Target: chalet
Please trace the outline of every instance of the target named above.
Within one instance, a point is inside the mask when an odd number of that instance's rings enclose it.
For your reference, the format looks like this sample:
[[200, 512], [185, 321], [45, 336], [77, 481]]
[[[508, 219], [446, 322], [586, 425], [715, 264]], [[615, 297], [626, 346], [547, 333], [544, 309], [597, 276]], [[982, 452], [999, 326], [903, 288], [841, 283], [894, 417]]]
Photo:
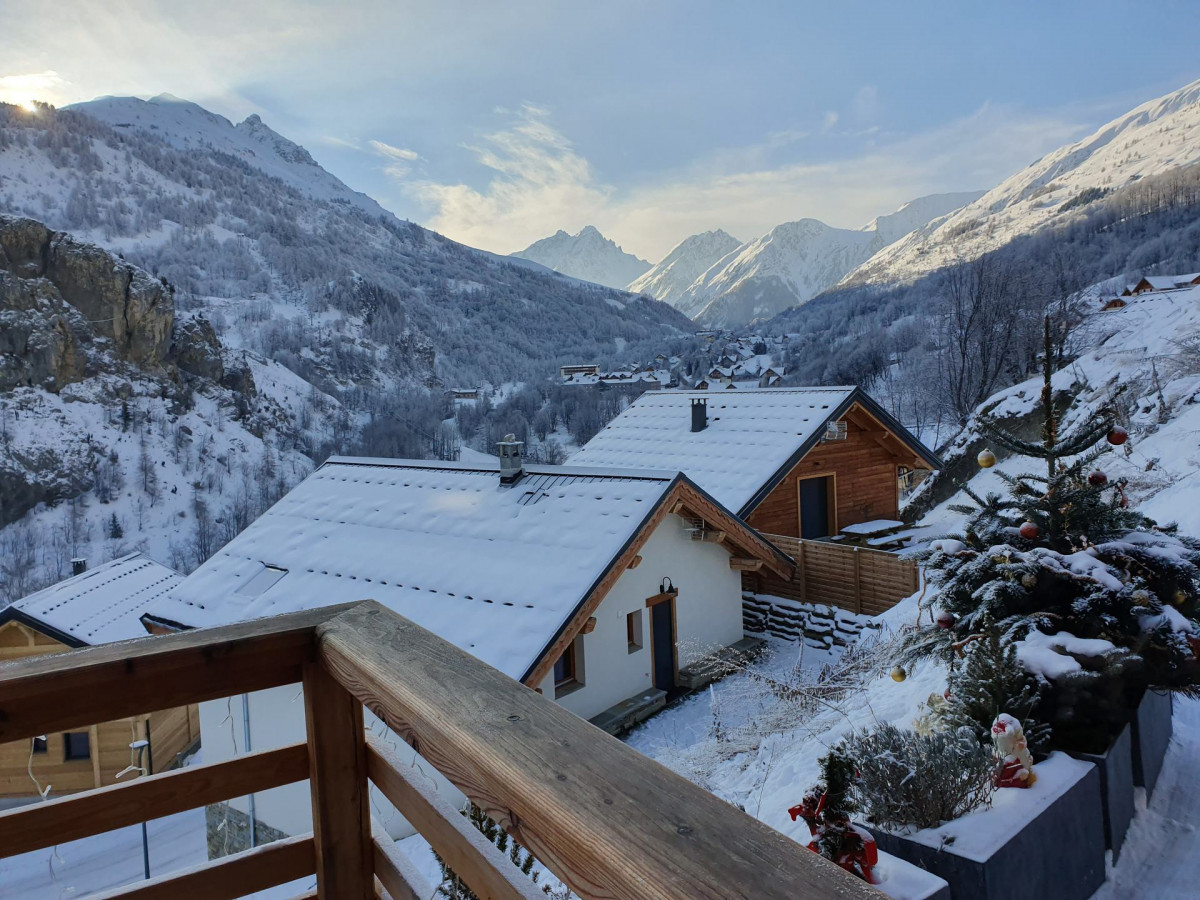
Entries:
[[572, 464], [628, 469], [642, 467], [681, 471], [718, 501], [761, 532], [809, 539], [834, 535], [845, 526], [898, 517], [900, 469], [932, 470], [941, 467], [940, 459], [858, 387], [810, 387], [747, 390], [716, 395], [693, 391], [665, 391], [640, 397], [572, 457]]
[[1168, 275], [1144, 276], [1128, 289], [1130, 294], [1136, 295], [1148, 292], [1155, 292], [1183, 288], [1200, 285], [1200, 273], [1189, 273], [1180, 275]]
[[576, 375], [599, 375], [599, 366], [595, 364], [584, 364], [582, 365], [566, 365], [560, 366], [560, 371], [561, 377], [566, 378]]
[[[76, 575], [14, 603], [0, 611], [0, 662], [63, 652], [69, 649], [147, 636], [140, 617], [150, 603], [183, 581], [183, 576], [139, 553], [132, 553]], [[148, 739], [154, 769], [168, 769], [200, 739], [197, 707], [191, 705], [102, 723], [81, 730], [51, 733], [24, 742], [0, 744], [0, 797], [34, 796], [49, 786], [53, 795], [86, 790], [116, 783], [119, 774], [137, 760], [129, 744]]]
[[[741, 572], [765, 569], [787, 578], [792, 562], [683, 474], [524, 465], [518, 442], [504, 442], [500, 468], [411, 460], [332, 458], [149, 610], [144, 621], [155, 630], [178, 630], [222, 624], [372, 598], [602, 728], [630, 723], [656, 710], [678, 683], [693, 684], [706, 653], [743, 642]], [[293, 687], [252, 695], [248, 703], [248, 745], [255, 750], [303, 739], [304, 717]], [[268, 826], [292, 835], [307, 828], [308, 793], [302, 789], [262, 798], [254, 815]], [[226, 702], [200, 704], [206, 761], [232, 756]]]
[[1111, 311], [1125, 308], [1129, 303], [1122, 297], [1118, 296], [1109, 298], [1102, 302], [1101, 311]]
[[453, 401], [474, 401], [479, 399], [479, 388], [455, 388], [446, 391], [446, 395]]

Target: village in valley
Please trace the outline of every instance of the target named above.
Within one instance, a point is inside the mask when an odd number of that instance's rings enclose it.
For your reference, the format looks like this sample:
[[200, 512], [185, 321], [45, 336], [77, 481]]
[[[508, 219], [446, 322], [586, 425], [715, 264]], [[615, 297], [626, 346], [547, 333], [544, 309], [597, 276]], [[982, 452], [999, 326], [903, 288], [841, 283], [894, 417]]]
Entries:
[[[0, 898], [309, 898], [358, 900], [848, 898], [910, 900], [1193, 898], [1200, 823], [1200, 273], [1200, 80], [1181, 87], [1109, 119], [1128, 93], [1111, 90], [1095, 123], [1043, 129], [1038, 160], [957, 168], [942, 151], [899, 209], [881, 189], [867, 226], [758, 219], [782, 192], [755, 193], [764, 171], [721, 176], [666, 215], [660, 197], [610, 216], [631, 186], [558, 184], [591, 168], [542, 106], [492, 103], [499, 125], [438, 151], [307, 130], [308, 107], [277, 103], [311, 151], [265, 125], [271, 94], [173, 76], [237, 120], [164, 92], [145, 100], [73, 87], [83, 78], [0, 72]], [[820, 127], [770, 132], [747, 157], [762, 165], [814, 140], [859, 142], [859, 167], [912, 148], [881, 127], [874, 86]], [[720, 196], [744, 242], [719, 229], [650, 242], [639, 215], [674, 235], [689, 203]], [[553, 214], [575, 223], [512, 252], [493, 252], [494, 232], [519, 234]], [[438, 154], [471, 153], [493, 181], [439, 171]], [[344, 184], [366, 153], [379, 184], [372, 196]], [[316, 3], [312, 15], [336, 47], [348, 20]], [[380, 35], [427, 27], [399, 10]], [[594, 214], [636, 254], [575, 217]], [[402, 104], [415, 147], [424, 113]], [[503, 210], [533, 184], [531, 209]]]

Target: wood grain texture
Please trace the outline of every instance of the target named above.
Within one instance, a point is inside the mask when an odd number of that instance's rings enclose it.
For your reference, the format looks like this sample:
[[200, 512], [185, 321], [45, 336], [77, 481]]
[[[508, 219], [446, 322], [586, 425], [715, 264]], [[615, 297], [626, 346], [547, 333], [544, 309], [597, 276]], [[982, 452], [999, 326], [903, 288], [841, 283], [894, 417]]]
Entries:
[[323, 900], [365, 900], [374, 896], [373, 869], [363, 712], [362, 704], [343, 688], [324, 667], [317, 663], [305, 665], [303, 677], [309, 760], [309, 772], [319, 897]]
[[89, 895], [89, 900], [186, 900], [193, 897], [208, 900], [231, 900], [314, 874], [315, 868], [314, 842], [311, 834], [274, 842], [181, 871], [165, 875], [98, 895]]
[[225, 626], [92, 647], [7, 663], [0, 663], [0, 744], [51, 732], [73, 730], [96, 723], [300, 681], [302, 665], [313, 658], [313, 626], [347, 608], [343, 605]]
[[450, 867], [479, 897], [497, 900], [544, 900], [544, 895], [528, 877], [519, 872], [507, 857], [488, 841], [481, 841], [479, 833], [453, 804], [440, 795], [418, 789], [408, 777], [413, 768], [382, 742], [372, 737], [368, 742], [368, 772], [370, 779], [442, 857]]
[[249, 754], [216, 764], [179, 769], [40, 803], [0, 812], [0, 858], [59, 844], [118, 828], [302, 780], [308, 777], [308, 748], [303, 743], [282, 748]]
[[435, 896], [435, 890], [423, 877], [409, 858], [396, 845], [379, 822], [372, 820], [373, 841], [372, 841], [375, 875], [392, 900], [432, 900]]
[[804, 848], [443, 640], [373, 602], [360, 605], [318, 627], [319, 654], [324, 665], [369, 708], [582, 897], [633, 900], [806, 900], [810, 898], [878, 898], [873, 888]]

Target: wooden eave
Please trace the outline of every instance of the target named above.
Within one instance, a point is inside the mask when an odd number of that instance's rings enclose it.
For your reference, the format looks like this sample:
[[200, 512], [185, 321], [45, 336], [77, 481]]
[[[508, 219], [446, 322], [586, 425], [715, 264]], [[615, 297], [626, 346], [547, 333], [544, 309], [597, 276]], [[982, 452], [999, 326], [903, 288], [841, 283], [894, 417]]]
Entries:
[[726, 535], [723, 545], [733, 556], [761, 560], [764, 566], [785, 580], [790, 580], [794, 569], [792, 561], [737, 516], [727, 510], [684, 475], [680, 473], [674, 480], [603, 573], [584, 596], [564, 625], [527, 669], [520, 681], [528, 686], [536, 688], [549, 672], [561, 654], [583, 629], [596, 610], [623, 573], [628, 569], [656, 528], [670, 515], [695, 515]]
[[72, 649], [80, 648], [89, 646], [85, 641], [51, 626], [17, 609], [15, 605], [11, 605], [0, 611], [0, 626], [12, 621], [23, 625]]

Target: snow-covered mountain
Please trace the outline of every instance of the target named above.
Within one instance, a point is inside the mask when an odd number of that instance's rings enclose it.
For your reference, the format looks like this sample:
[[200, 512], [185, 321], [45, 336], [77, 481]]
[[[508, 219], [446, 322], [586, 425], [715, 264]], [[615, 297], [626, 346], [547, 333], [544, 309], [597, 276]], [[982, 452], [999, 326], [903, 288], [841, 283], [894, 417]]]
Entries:
[[615, 288], [624, 288], [650, 268], [650, 263], [624, 251], [618, 244], [603, 236], [594, 226], [588, 225], [573, 236], [561, 229], [551, 236], [535, 242], [525, 249], [511, 254], [514, 257], [533, 261], [557, 272], [590, 282]]
[[719, 229], [690, 236], [678, 244], [658, 263], [627, 286], [632, 293], [645, 294], [674, 305], [699, 277], [722, 259], [741, 246], [741, 242], [724, 231]]
[[998, 248], [1023, 235], [1065, 223], [1086, 212], [1088, 205], [1138, 180], [1200, 161], [1200, 80], [1169, 94], [1148, 102], [1111, 121], [1086, 138], [1052, 152], [964, 207], [932, 221], [876, 254], [844, 279], [845, 283], [885, 283], [909, 280], [954, 262], [973, 259]]
[[781, 224], [765, 235], [744, 244], [714, 264], [672, 303], [697, 322], [712, 327], [735, 327], [772, 316], [788, 308], [802, 303], [837, 283], [843, 276], [899, 237], [935, 218], [978, 198], [979, 192], [930, 195], [913, 201], [891, 214], [879, 217], [860, 229], [838, 229], [812, 218]]

